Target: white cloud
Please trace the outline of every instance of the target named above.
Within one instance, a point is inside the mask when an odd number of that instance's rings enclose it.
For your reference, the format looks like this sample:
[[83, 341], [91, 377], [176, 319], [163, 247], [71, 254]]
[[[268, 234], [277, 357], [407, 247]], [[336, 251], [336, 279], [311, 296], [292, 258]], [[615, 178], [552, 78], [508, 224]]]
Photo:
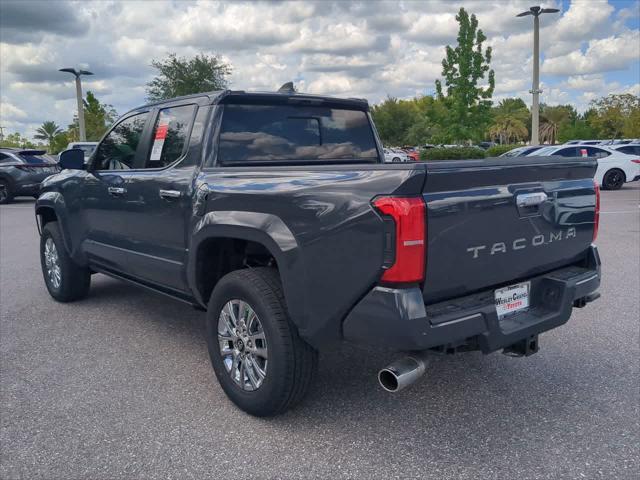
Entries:
[[544, 59], [545, 60], [540, 70], [544, 73], [555, 75], [570, 75], [595, 73], [626, 69], [631, 62], [640, 60], [640, 30], [624, 32], [621, 36], [611, 36], [607, 38], [590, 41], [586, 51], [576, 50], [566, 55]]
[[[11, 16], [24, 32], [13, 29], [8, 37], [3, 16], [0, 71], [3, 126], [28, 133], [46, 119], [65, 126], [71, 122], [75, 109], [75, 92], [71, 76], [58, 73], [57, 68], [85, 64], [96, 76], [83, 78], [84, 89], [96, 92], [100, 100], [114, 105], [121, 114], [145, 101], [145, 84], [154, 76], [151, 61], [172, 52], [185, 57], [199, 53], [218, 54], [233, 65], [232, 89], [273, 90], [293, 79], [301, 91], [366, 98], [375, 103], [390, 95], [405, 98], [434, 91], [434, 82], [441, 74], [445, 44], [455, 44], [457, 32], [456, 14], [461, 6], [476, 14], [493, 52], [492, 66], [496, 74], [495, 100], [515, 95], [530, 103], [532, 60], [532, 17], [516, 18], [516, 14], [530, 8], [530, 0], [458, 0], [347, 2], [340, 1], [246, 2], [174, 1], [117, 2], [97, 1], [73, 2], [57, 0], [55, 9], [45, 10], [50, 3], [22, 2], [12, 4]], [[546, 83], [541, 100], [548, 104], [574, 102], [581, 110], [591, 98], [623, 90], [637, 91], [640, 75], [637, 69], [640, 44], [637, 22], [639, 6], [637, 2], [615, 7], [603, 1], [575, 0], [562, 12], [541, 17], [542, 80]], [[42, 22], [43, 13], [72, 11], [79, 28], [60, 27], [50, 15]], [[561, 0], [548, 0], [543, 6], [563, 8]], [[622, 69], [612, 80], [610, 71]]]

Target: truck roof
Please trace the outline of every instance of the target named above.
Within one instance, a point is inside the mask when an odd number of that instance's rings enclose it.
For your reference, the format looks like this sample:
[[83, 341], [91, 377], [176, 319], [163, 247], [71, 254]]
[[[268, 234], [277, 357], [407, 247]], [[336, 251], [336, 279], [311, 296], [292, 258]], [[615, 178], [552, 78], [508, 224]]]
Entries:
[[249, 92], [242, 90], [220, 90], [182, 96], [160, 101], [148, 103], [130, 110], [125, 115], [152, 107], [181, 104], [186, 100], [191, 100], [200, 105], [208, 105], [226, 103], [286, 103], [291, 104], [332, 106], [369, 111], [369, 105], [367, 99], [355, 98], [341, 98], [303, 93], [263, 92]]

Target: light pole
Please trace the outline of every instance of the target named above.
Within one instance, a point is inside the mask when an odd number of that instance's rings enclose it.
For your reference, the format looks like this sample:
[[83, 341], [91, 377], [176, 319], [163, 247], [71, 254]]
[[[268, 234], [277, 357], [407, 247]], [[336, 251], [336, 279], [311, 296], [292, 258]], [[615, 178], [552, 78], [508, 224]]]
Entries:
[[534, 16], [534, 42], [533, 65], [533, 73], [532, 90], [529, 91], [533, 95], [532, 108], [532, 126], [531, 145], [539, 145], [539, 94], [543, 92], [539, 88], [539, 16], [544, 13], [555, 13], [560, 11], [558, 9], [550, 8], [542, 8], [539, 6], [533, 6], [528, 10], [517, 15], [517, 17], [522, 17], [530, 15]]
[[79, 141], [86, 141], [86, 136], [84, 119], [83, 100], [81, 83], [80, 76], [83, 75], [93, 75], [93, 73], [89, 71], [83, 70], [76, 70], [73, 68], [63, 68], [58, 71], [72, 73], [75, 77], [76, 88], [77, 104], [78, 111], [79, 133]]

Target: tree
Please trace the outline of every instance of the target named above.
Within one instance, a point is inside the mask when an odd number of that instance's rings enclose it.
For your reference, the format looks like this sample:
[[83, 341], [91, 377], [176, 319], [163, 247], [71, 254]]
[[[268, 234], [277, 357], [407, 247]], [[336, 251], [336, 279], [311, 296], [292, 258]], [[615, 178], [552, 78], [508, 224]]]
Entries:
[[162, 60], [153, 60], [151, 64], [158, 71], [158, 75], [147, 84], [147, 96], [150, 101], [158, 101], [184, 95], [225, 89], [228, 85], [228, 77], [232, 71], [231, 66], [223, 61], [219, 56], [214, 55], [210, 56], [203, 54], [197, 55], [193, 58], [177, 57], [175, 53], [172, 53]]
[[543, 121], [540, 128], [540, 137], [541, 143], [555, 144], [558, 139], [558, 133], [560, 126], [564, 123], [570, 122], [573, 114], [572, 110], [566, 106], [562, 105], [554, 106], [550, 107], [545, 105], [541, 112], [541, 116]]
[[[491, 59], [492, 48], [488, 47], [483, 51], [483, 43], [487, 38], [479, 27], [476, 15], [469, 16], [465, 9], [461, 8], [456, 18], [459, 24], [459, 28], [456, 48], [446, 46], [446, 57], [442, 62], [443, 69], [442, 73], [446, 86], [446, 96], [440, 79], [436, 81], [437, 98], [444, 100], [448, 110], [448, 134], [452, 140], [458, 141], [482, 138], [487, 125], [490, 121], [491, 98], [495, 87], [495, 73], [489, 66]], [[480, 81], [484, 80], [487, 75], [488, 86], [479, 86]]]
[[10, 134], [6, 135], [0, 144], [0, 147], [19, 148], [35, 148], [38, 146], [27, 138], [21, 135], [17, 132]]
[[632, 133], [638, 131], [637, 123], [633, 124], [634, 119], [639, 117], [638, 111], [640, 108], [640, 97], [630, 94], [612, 94], [592, 101], [589, 106], [596, 112], [591, 119], [591, 124], [599, 130], [603, 136], [614, 139], [623, 134], [633, 136]]
[[[91, 91], [87, 91], [86, 98], [83, 102], [84, 110], [86, 137], [88, 141], [98, 141], [106, 132], [110, 125], [114, 123], [117, 118], [117, 113], [112, 105], [101, 103]], [[79, 141], [79, 129], [77, 116], [74, 116], [73, 124], [69, 125], [67, 135], [69, 141]]]
[[53, 121], [45, 121], [36, 131], [34, 138], [40, 140], [45, 140], [47, 143], [50, 154], [52, 150], [52, 145], [56, 136], [63, 132], [58, 125]]
[[508, 98], [503, 100], [492, 110], [493, 120], [492, 124], [488, 131], [491, 138], [498, 139], [500, 144], [509, 143], [513, 140], [518, 141], [528, 138], [529, 132], [527, 125], [529, 123], [530, 113], [526, 105], [522, 99], [518, 98]]
[[388, 97], [385, 101], [378, 105], [374, 105], [371, 110], [372, 116], [378, 132], [382, 141], [385, 145], [394, 146], [403, 145], [408, 131], [417, 120], [417, 112], [412, 100], [399, 100], [393, 97]]

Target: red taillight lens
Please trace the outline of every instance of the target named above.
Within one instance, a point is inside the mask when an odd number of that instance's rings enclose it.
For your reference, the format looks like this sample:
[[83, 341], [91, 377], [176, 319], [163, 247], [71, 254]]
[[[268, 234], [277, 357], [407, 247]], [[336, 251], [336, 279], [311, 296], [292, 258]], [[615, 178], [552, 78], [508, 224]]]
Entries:
[[631, 161], [634, 163], [639, 164], [640, 164], [640, 159], [632, 159]]
[[596, 242], [595, 241], [597, 237], [599, 228], [600, 204], [600, 187], [598, 183], [594, 180], [595, 196], [595, 208], [594, 225], [593, 236], [592, 241]]
[[392, 283], [406, 283], [423, 282], [425, 273], [426, 247], [426, 210], [424, 200], [420, 197], [378, 197], [372, 202], [376, 209], [384, 215], [392, 218], [395, 225], [394, 262], [383, 272], [382, 281]]

